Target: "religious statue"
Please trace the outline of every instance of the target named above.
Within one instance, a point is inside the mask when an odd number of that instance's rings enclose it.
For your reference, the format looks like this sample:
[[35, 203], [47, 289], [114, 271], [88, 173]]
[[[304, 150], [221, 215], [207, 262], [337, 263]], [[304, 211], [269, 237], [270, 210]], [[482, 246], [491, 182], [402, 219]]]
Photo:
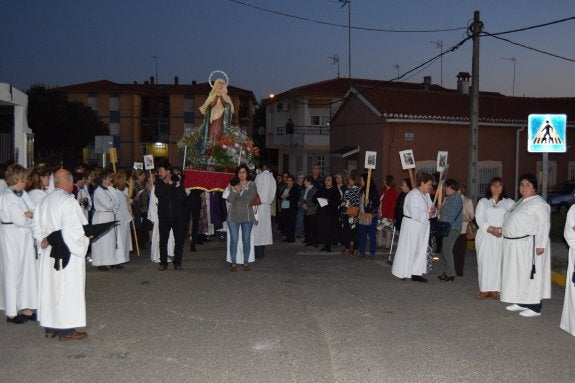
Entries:
[[[224, 72], [220, 71], [214, 71], [210, 76], [209, 81], [212, 88], [205, 102], [199, 109], [204, 116], [204, 121], [202, 126], [203, 132], [203, 137], [200, 150], [205, 154], [210, 145], [218, 142], [225, 128], [229, 128], [232, 123], [232, 118], [234, 111], [233, 103], [227, 92], [228, 78]], [[212, 83], [212, 76], [216, 73], [220, 73], [224, 75], [225, 79], [219, 78]]]

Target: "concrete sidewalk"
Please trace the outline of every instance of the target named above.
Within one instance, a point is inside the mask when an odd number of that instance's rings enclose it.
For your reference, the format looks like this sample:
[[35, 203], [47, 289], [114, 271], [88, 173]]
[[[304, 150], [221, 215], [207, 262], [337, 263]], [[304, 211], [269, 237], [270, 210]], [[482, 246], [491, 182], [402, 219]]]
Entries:
[[476, 264], [473, 253], [468, 253], [464, 275], [453, 282], [439, 283], [434, 270], [427, 284], [400, 280], [392, 276], [385, 256], [379, 254], [375, 261], [342, 256], [336, 251], [328, 254], [299, 244], [278, 244], [268, 248], [266, 258], [255, 263], [251, 272], [230, 273], [226, 263], [224, 242], [198, 246], [199, 252], [184, 254], [184, 270], [159, 272], [147, 254], [132, 259], [125, 269], [100, 272], [91, 267], [87, 271], [88, 340], [78, 342], [44, 339], [42, 330], [34, 322], [22, 325], [0, 324], [2, 356], [0, 366], [3, 381], [72, 382], [439, 382], [575, 382], [575, 339], [559, 328], [564, 289], [553, 286], [553, 299], [544, 302], [542, 317], [524, 318], [505, 310], [505, 304], [491, 299], [478, 302]]

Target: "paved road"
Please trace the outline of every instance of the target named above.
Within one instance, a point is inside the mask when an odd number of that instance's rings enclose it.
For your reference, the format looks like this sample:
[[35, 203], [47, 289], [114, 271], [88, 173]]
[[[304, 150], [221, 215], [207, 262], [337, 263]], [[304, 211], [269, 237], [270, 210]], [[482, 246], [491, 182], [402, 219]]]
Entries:
[[465, 276], [447, 284], [439, 282], [433, 273], [428, 284], [398, 280], [392, 276], [383, 256], [374, 261], [323, 253], [295, 244], [278, 244], [268, 249], [266, 258], [256, 263], [251, 272], [230, 273], [223, 260], [224, 246], [222, 242], [203, 245], [197, 253], [185, 253], [184, 270], [159, 272], [146, 253], [136, 258], [122, 270], [99, 272], [90, 267], [87, 274], [88, 324], [89, 339], [80, 343], [44, 339], [42, 331], [36, 324], [14, 325], [0, 323], [0, 375], [5, 382], [441, 382], [575, 382], [575, 338], [558, 329], [564, 292], [554, 286], [552, 300], [545, 301], [541, 318], [525, 318], [505, 310], [505, 304], [492, 300], [476, 301], [476, 269], [472, 252], [468, 254]]

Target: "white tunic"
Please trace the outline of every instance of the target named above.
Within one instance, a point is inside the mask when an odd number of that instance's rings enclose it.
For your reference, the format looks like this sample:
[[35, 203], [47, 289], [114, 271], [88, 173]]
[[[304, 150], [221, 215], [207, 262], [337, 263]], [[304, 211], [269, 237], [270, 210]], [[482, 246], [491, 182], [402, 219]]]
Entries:
[[254, 245], [257, 246], [273, 244], [273, 235], [271, 219], [272, 205], [274, 202], [277, 185], [273, 174], [267, 170], [265, 170], [256, 176], [254, 183], [255, 182], [259, 196], [261, 201], [261, 205], [257, 206], [256, 220], [259, 222], [253, 226], [254, 240]]
[[20, 309], [37, 309], [37, 283], [36, 256], [34, 247], [33, 230], [34, 223], [32, 219], [24, 216], [25, 211], [35, 211], [35, 206], [28, 196], [25, 190], [20, 198], [11, 189], [7, 188], [0, 196], [0, 247], [0, 268], [1, 272], [0, 279], [0, 309], [4, 310], [6, 315], [10, 317], [16, 316]]
[[414, 275], [420, 276], [427, 272], [427, 251], [430, 227], [429, 220], [429, 211], [432, 205], [432, 202], [429, 194], [423, 194], [417, 188], [412, 190], [406, 195], [403, 208], [403, 218], [396, 252], [392, 268], [392, 274], [399, 278], [408, 278]]
[[87, 222], [74, 196], [60, 189], [55, 189], [38, 206], [34, 215], [34, 220], [37, 227], [36, 239], [40, 241], [54, 231], [61, 230], [64, 241], [71, 252], [69, 263], [65, 268], [58, 271], [54, 270], [54, 259], [50, 257], [51, 246], [40, 250], [41, 256], [41, 264], [38, 282], [39, 286], [38, 305], [38, 317], [41, 326], [58, 329], [66, 329], [86, 326], [85, 281], [85, 257], [90, 240], [84, 235], [83, 227]]
[[[151, 261], [156, 263], [160, 263], [159, 240], [159, 229], [158, 208], [157, 204], [158, 200], [155, 194], [155, 185], [150, 192], [148, 212], [148, 218], [153, 224], [153, 225], [150, 254], [151, 256]], [[170, 233], [167, 246], [168, 258], [168, 262], [170, 262], [174, 255], [175, 242], [172, 229]]]
[[[551, 279], [549, 238], [550, 222], [550, 207], [540, 196], [536, 195], [518, 201], [513, 208], [507, 213], [502, 227], [503, 241], [503, 255], [501, 281], [501, 301], [510, 303], [525, 304], [539, 304], [542, 299], [547, 299], [551, 297]], [[536, 272], [530, 280], [534, 248], [545, 248], [544, 253], [534, 257]], [[527, 235], [528, 237], [520, 239], [506, 239], [509, 238], [519, 238]]]
[[[116, 226], [92, 242], [92, 248], [91, 253], [93, 266], [104, 266], [121, 264], [125, 262], [124, 257], [119, 257], [116, 251], [119, 237], [119, 226]], [[119, 220], [118, 213], [120, 203], [117, 192], [112, 186], [108, 187], [107, 190], [99, 186], [95, 189], [93, 198], [94, 208], [94, 215], [92, 221], [93, 224], [103, 223], [112, 221]]]
[[28, 192], [29, 197], [36, 206], [39, 205], [42, 200], [46, 197], [48, 193], [46, 191], [39, 189], [33, 189], [29, 191]]
[[109, 188], [114, 191], [119, 202], [118, 212], [116, 218], [119, 222], [117, 229], [117, 238], [116, 259], [122, 263], [129, 262], [129, 255], [132, 248], [131, 227], [130, 225], [132, 218], [128, 208], [128, 197], [124, 192], [114, 188]]
[[483, 292], [500, 291], [503, 238], [494, 236], [486, 231], [490, 226], [497, 227], [502, 227], [505, 215], [514, 206], [514, 201], [507, 198], [502, 199], [496, 204], [493, 199], [482, 198], [478, 203], [475, 214], [475, 218], [479, 228], [476, 235], [475, 242], [477, 253], [478, 273], [479, 289]]
[[564, 237], [569, 246], [569, 258], [566, 279], [564, 302], [560, 326], [560, 328], [575, 336], [575, 284], [572, 279], [575, 268], [575, 205], [570, 208], [570, 209], [567, 215], [564, 231]]

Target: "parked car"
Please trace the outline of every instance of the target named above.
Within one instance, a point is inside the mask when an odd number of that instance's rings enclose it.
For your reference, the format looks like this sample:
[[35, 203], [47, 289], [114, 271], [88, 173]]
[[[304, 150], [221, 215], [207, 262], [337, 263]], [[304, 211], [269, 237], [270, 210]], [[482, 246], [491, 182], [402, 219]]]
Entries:
[[567, 181], [557, 185], [550, 190], [547, 197], [547, 201], [551, 207], [551, 211], [558, 211], [566, 213], [570, 209], [571, 205], [575, 203], [575, 181]]

